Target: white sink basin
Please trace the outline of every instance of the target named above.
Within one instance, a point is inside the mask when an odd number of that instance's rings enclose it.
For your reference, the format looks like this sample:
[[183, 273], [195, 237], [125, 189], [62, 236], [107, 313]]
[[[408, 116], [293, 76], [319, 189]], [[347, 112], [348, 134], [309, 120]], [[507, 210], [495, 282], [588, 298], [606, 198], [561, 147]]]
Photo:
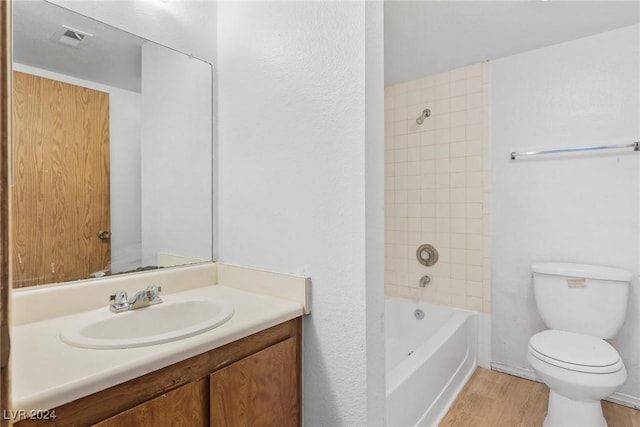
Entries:
[[60, 336], [63, 342], [77, 347], [97, 349], [110, 349], [148, 346], [186, 338], [212, 329], [222, 324], [232, 317], [234, 311], [232, 305], [226, 301], [206, 298], [186, 298], [163, 296], [163, 303], [120, 313], [112, 313], [107, 306], [75, 317], [61, 332]]

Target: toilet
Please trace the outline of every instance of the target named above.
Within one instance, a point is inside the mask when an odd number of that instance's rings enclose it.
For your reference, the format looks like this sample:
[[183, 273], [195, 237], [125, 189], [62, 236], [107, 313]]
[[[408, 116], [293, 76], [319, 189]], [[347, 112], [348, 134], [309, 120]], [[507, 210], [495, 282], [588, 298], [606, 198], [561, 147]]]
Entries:
[[632, 276], [629, 271], [590, 264], [555, 263], [536, 263], [532, 265], [534, 294], [537, 308], [542, 320], [549, 329], [533, 335], [529, 341], [527, 359], [539, 379], [550, 388], [548, 410], [542, 427], [606, 427], [607, 423], [602, 415], [601, 400], [620, 389], [627, 377], [625, 366], [617, 351], [605, 339], [613, 338], [617, 334], [625, 319], [628, 299], [629, 285]]

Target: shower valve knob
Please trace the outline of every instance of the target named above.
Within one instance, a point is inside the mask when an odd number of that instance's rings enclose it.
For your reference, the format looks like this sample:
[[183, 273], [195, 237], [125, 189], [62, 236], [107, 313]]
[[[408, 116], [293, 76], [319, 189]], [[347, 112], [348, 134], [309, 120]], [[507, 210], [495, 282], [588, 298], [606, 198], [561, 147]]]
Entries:
[[429, 266], [433, 266], [437, 262], [439, 257], [438, 252], [435, 247], [429, 244], [424, 244], [419, 246], [416, 252], [416, 257], [419, 262], [423, 265], [428, 267]]

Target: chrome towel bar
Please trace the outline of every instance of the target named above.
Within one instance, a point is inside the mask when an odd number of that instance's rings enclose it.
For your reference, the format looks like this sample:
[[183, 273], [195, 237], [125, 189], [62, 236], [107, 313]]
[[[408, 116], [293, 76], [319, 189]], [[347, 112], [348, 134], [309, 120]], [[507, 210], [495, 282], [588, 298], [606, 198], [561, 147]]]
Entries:
[[629, 144], [611, 145], [591, 146], [583, 147], [579, 147], [560, 149], [556, 149], [539, 151], [517, 152], [511, 152], [510, 155], [511, 160], [515, 160], [519, 157], [531, 156], [549, 154], [553, 154], [577, 152], [583, 152], [600, 150], [615, 149], [633, 148], [634, 151], [640, 151], [640, 140]]

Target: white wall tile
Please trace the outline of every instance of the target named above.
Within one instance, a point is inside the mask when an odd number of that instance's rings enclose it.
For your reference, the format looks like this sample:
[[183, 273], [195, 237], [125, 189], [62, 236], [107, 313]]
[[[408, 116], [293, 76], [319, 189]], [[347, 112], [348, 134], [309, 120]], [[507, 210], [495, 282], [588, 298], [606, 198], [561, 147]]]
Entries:
[[406, 137], [407, 143], [407, 148], [419, 146], [421, 145], [421, 134], [411, 134]]
[[438, 188], [449, 188], [450, 186], [450, 177], [449, 173], [441, 173], [435, 175], [436, 180], [435, 181], [435, 187]]
[[[420, 103], [420, 97], [419, 88], [417, 88], [418, 92], [414, 91], [417, 89], [413, 89], [413, 91], [409, 92], [407, 98], [407, 103], [410, 105], [416, 105]], [[481, 84], [481, 81], [479, 81], [479, 84]]]
[[451, 97], [450, 96], [450, 85], [447, 83], [443, 84], [440, 84], [436, 86], [435, 95], [435, 99], [438, 100]]
[[451, 82], [450, 85], [449, 93], [449, 97], [455, 97], [464, 96], [467, 92], [466, 88], [467, 84], [467, 81], [463, 80], [458, 80], [460, 81]]
[[483, 126], [480, 124], [476, 124], [474, 125], [470, 125], [466, 126], [466, 139], [469, 140], [481, 140], [483, 136], [483, 131], [482, 133]]
[[464, 188], [451, 188], [449, 192], [450, 194], [450, 202], [453, 204], [463, 204], [467, 202], [467, 190]]
[[482, 153], [482, 142], [479, 140], [467, 140], [465, 143], [466, 155], [469, 156], [480, 156]]
[[483, 119], [483, 110], [480, 108], [476, 108], [474, 109], [468, 109], [465, 111], [466, 115], [465, 122], [466, 125], [474, 125], [481, 124]]
[[451, 173], [451, 188], [462, 188], [467, 187], [467, 174], [464, 172], [459, 172], [457, 173]]
[[441, 128], [436, 130], [435, 136], [435, 140], [436, 144], [446, 144], [448, 145], [450, 141], [450, 131], [448, 127], [446, 128]]
[[436, 228], [439, 232], [448, 234], [451, 230], [452, 219], [448, 217], [436, 217]]
[[466, 216], [467, 218], [471, 218], [482, 219], [483, 215], [483, 205], [480, 203], [467, 203], [466, 206]]
[[467, 143], [463, 141], [457, 142], [452, 142], [454, 141], [450, 142], [450, 156], [453, 157], [463, 157], [468, 154], [467, 153]]
[[450, 170], [451, 170], [450, 163], [449, 159], [438, 159], [435, 163], [435, 170], [436, 174], [449, 174]]
[[435, 173], [431, 173], [434, 171], [432, 170], [421, 176], [421, 188], [426, 189], [435, 188]]
[[434, 117], [436, 129], [446, 129], [448, 130], [450, 126], [450, 116], [447, 112], [446, 114], [438, 114]]
[[432, 110], [438, 112], [438, 114], [448, 114], [450, 111], [450, 98], [446, 98], [444, 99], [436, 100], [433, 104]]
[[[484, 240], [483, 235], [479, 234], [467, 234], [465, 235], [466, 239], [466, 246], [468, 249], [484, 251]], [[479, 277], [482, 278], [482, 276]]]
[[456, 249], [466, 249], [466, 234], [451, 233], [450, 238], [450, 242], [451, 248]]
[[[466, 109], [467, 101], [466, 102], [467, 97], [465, 95], [461, 95], [459, 96], [455, 96], [451, 98], [450, 97], [449, 108], [449, 113], [462, 111]], [[481, 103], [481, 98], [480, 101]]]
[[458, 126], [454, 127], [452, 126], [450, 130], [450, 141], [453, 142], [458, 142], [465, 141], [466, 137], [466, 127], [464, 126]]
[[466, 235], [467, 231], [466, 230], [466, 219], [464, 218], [451, 218], [450, 221], [450, 231], [453, 233], [462, 233]]
[[434, 159], [435, 157], [435, 146], [433, 145], [429, 145], [425, 146], [421, 146], [421, 159], [423, 160]]
[[450, 82], [454, 82], [456, 81], [463, 80], [467, 77], [467, 73], [465, 68], [464, 67], [462, 68], [458, 68], [450, 71]]
[[466, 220], [466, 232], [469, 234], [484, 234], [483, 222], [482, 219], [478, 219], [468, 218]]
[[483, 65], [487, 63], [487, 70], [488, 68], [488, 62], [483, 62], [485, 63], [479, 63], [470, 65], [464, 68], [466, 72], [466, 77], [468, 78], [477, 77], [481, 77], [482, 75], [483, 69]]
[[479, 286], [478, 294], [474, 294], [474, 296], [483, 296], [483, 285], [482, 281], [484, 280], [484, 272], [482, 266], [467, 265], [467, 278], [469, 281], [478, 282]]
[[466, 93], [469, 94], [474, 93], [478, 93], [482, 91], [482, 79], [479, 75], [475, 77], [471, 77], [466, 79]]
[[436, 99], [436, 93], [435, 86], [433, 85], [429, 87], [423, 87], [420, 92], [420, 98], [421, 104], [428, 105], [432, 104]]
[[458, 111], [451, 111], [450, 114], [450, 123], [451, 127], [456, 127], [465, 126], [467, 123], [466, 114], [466, 110], [462, 110]]
[[438, 85], [445, 84], [450, 82], [450, 73], [448, 72], [443, 72], [445, 73], [440, 73], [435, 75], [435, 83], [436, 87]]
[[[445, 304], [473, 310], [486, 311], [490, 308], [489, 241], [489, 155], [488, 100], [487, 95], [489, 66], [484, 62], [385, 88], [385, 249], [385, 277], [387, 294], [439, 304]], [[426, 268], [415, 260], [415, 249], [422, 243], [434, 244], [439, 251], [440, 258], [437, 266]], [[424, 108], [430, 108], [433, 114], [420, 126], [414, 121]], [[434, 278], [432, 284], [425, 288], [418, 288], [419, 278], [428, 273]]]
[[451, 172], [456, 173], [465, 172], [467, 169], [467, 159], [464, 157], [460, 157], [458, 158], [452, 158], [451, 161]]
[[477, 92], [479, 93], [471, 93], [466, 95], [466, 101], [465, 106], [467, 109], [471, 109], [480, 108], [483, 106], [483, 97], [481, 92]]
[[451, 203], [450, 206], [450, 218], [454, 219], [459, 219], [468, 217], [467, 210], [467, 204], [465, 203]]
[[482, 157], [480, 156], [469, 156], [467, 157], [466, 158], [466, 171], [470, 171], [473, 172], [477, 171], [481, 171], [483, 170], [482, 165]]

